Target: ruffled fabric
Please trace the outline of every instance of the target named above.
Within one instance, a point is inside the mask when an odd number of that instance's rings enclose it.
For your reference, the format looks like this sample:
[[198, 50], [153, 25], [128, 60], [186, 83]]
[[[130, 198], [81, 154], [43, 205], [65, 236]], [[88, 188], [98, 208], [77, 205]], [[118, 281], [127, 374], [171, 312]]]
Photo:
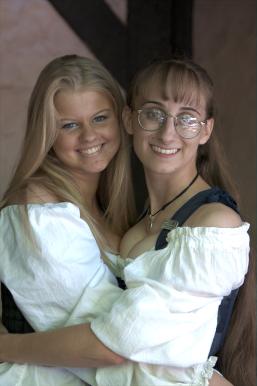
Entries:
[[212, 356], [202, 365], [197, 366], [196, 372], [196, 376], [193, 382], [194, 382], [194, 385], [201, 386], [207, 386], [209, 385], [209, 381], [211, 378], [213, 374], [215, 364], [216, 364], [218, 358], [213, 356]]
[[216, 325], [217, 310], [223, 296], [242, 283], [247, 269], [249, 248], [248, 223], [234, 229], [202, 228], [177, 228], [167, 235], [168, 246], [159, 251], [148, 251], [134, 260], [128, 259], [124, 261], [115, 256], [113, 261], [118, 273], [123, 275], [129, 290], [120, 291], [114, 277], [103, 263], [99, 249], [88, 225], [80, 217], [79, 209], [70, 203], [29, 205], [29, 218], [39, 248], [35, 250], [25, 241], [23, 225], [20, 220], [17, 206], [8, 207], [0, 212], [0, 253], [1, 257], [0, 278], [12, 292], [16, 302], [35, 330], [41, 330], [91, 321], [91, 328], [105, 345], [130, 360], [120, 366], [98, 369], [94, 378], [95, 369], [57, 369], [34, 366], [1, 364], [0, 369], [0, 384], [26, 386], [43, 386], [46, 374], [55, 386], [72, 385], [83, 385], [82, 379], [92, 385], [126, 386], [161, 385], [205, 386], [211, 374], [213, 360], [207, 360]]
[[152, 386], [208, 386], [213, 373], [215, 364], [218, 358], [214, 357], [210, 357], [207, 361], [202, 364], [194, 366], [190, 368], [181, 368], [158, 366], [157, 367], [141, 363], [136, 364], [129, 362], [115, 368], [111, 367], [97, 370], [96, 380], [93, 386], [145, 386], [143, 385]]
[[[242, 284], [248, 267], [249, 247], [248, 223], [244, 223], [237, 228], [195, 227], [179, 227], [170, 231], [167, 236], [168, 245], [160, 250], [152, 249], [132, 259], [123, 260], [116, 256], [111, 257], [114, 265], [117, 269], [116, 273], [125, 279], [127, 290], [122, 293], [109, 312], [92, 321], [91, 328], [101, 341], [112, 350], [134, 362], [110, 370], [106, 368], [97, 370], [97, 378], [104, 385], [121, 385], [122, 376], [127, 377], [124, 385], [137, 386], [146, 385], [207, 385], [215, 359], [207, 359], [216, 328], [218, 309], [223, 297]], [[113, 378], [118, 381], [113, 383]]]

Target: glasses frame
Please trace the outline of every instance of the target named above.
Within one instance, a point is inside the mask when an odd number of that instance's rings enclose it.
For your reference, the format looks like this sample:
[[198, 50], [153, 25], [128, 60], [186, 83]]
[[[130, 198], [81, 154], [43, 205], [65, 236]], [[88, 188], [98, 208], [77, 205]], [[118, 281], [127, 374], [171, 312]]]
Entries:
[[[169, 117], [172, 118], [173, 118], [173, 122], [175, 130], [176, 130], [177, 134], [183, 138], [188, 139], [194, 138], [200, 133], [201, 129], [201, 127], [205, 125], [207, 123], [207, 119], [202, 121], [201, 121], [196, 118], [195, 118], [198, 124], [199, 123], [201, 126], [195, 135], [191, 137], [186, 137], [182, 135], [181, 134], [177, 129], [177, 121], [178, 117], [173, 115], [169, 112], [167, 112], [161, 109], [157, 109], [164, 113], [165, 117], [165, 120], [164, 125], [166, 124]], [[146, 131], [151, 132], [156, 132], [159, 130], [161, 130], [161, 127], [153, 130], [145, 129], [140, 121], [140, 113], [147, 109], [152, 110], [149, 108], [142, 108], [144, 109], [140, 109], [136, 110], [136, 111], [138, 115], [138, 122], [141, 128]]]

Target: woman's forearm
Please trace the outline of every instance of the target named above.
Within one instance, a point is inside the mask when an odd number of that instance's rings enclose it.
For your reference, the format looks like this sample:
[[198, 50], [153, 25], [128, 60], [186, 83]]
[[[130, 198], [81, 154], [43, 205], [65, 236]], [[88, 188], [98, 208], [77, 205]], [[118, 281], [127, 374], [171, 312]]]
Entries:
[[72, 326], [50, 331], [25, 334], [0, 334], [0, 362], [25, 363], [29, 363], [41, 365], [64, 367], [98, 367], [119, 364], [123, 363], [124, 359], [118, 355], [111, 351], [98, 340], [91, 330], [89, 324], [82, 324], [80, 325]]
[[[95, 336], [87, 323], [82, 325], [72, 326], [50, 331], [27, 334], [0, 334], [0, 361], [19, 363], [26, 363], [62, 367], [99, 367], [124, 363], [124, 359], [106, 348]], [[233, 386], [224, 378], [214, 371], [210, 384], [214, 386]]]

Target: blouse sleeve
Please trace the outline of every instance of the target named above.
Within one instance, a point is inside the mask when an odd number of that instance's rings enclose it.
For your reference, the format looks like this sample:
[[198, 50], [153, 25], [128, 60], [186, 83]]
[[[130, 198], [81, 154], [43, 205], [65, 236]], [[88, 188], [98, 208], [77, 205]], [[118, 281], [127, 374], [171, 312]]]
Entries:
[[93, 331], [104, 344], [117, 353], [132, 360], [139, 362], [185, 367], [204, 362], [207, 358], [216, 328], [218, 308], [223, 296], [228, 295], [232, 289], [239, 287], [243, 282], [247, 270], [249, 249], [248, 225], [245, 224], [238, 228], [192, 228], [184, 227], [171, 231], [168, 236], [168, 246], [162, 250], [146, 252], [125, 268], [124, 276], [128, 288], [115, 303], [110, 313], [106, 313], [94, 320], [91, 324]]
[[[1, 227], [3, 231], [0, 241], [1, 256], [3, 260], [0, 269], [0, 278], [11, 291], [15, 301], [27, 320], [35, 330], [44, 330], [66, 325], [89, 321], [103, 311], [109, 308], [118, 291], [115, 278], [106, 267], [101, 258], [100, 252], [95, 239], [88, 225], [80, 216], [79, 208], [69, 203], [59, 203], [61, 204], [28, 205], [29, 222], [32, 228], [32, 235], [36, 241], [35, 245], [29, 242], [27, 236], [27, 231], [21, 223], [18, 211], [11, 207], [1, 218]], [[101, 300], [106, 292], [105, 303]]]

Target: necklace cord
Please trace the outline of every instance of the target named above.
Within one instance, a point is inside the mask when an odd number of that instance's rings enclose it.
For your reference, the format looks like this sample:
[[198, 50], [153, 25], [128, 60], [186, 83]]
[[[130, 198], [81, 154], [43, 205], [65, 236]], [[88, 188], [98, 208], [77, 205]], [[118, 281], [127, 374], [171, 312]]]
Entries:
[[152, 218], [158, 214], [158, 213], [162, 211], [168, 206], [176, 200], [186, 192], [192, 185], [196, 180], [199, 175], [198, 171], [197, 173], [191, 182], [177, 195], [169, 201], [166, 203], [158, 210], [156, 212], [152, 214], [150, 210], [150, 206], [148, 207], [148, 211], [147, 211], [149, 219], [150, 219], [151, 226], [149, 227], [152, 227]]

